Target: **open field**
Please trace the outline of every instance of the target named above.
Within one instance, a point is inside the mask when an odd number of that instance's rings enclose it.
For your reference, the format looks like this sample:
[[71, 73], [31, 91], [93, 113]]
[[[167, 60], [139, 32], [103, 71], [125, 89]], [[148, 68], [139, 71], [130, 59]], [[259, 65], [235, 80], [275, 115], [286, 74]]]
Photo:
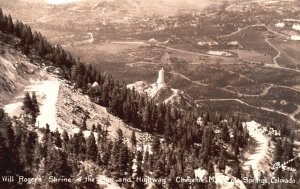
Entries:
[[253, 51], [257, 51], [263, 54], [274, 56], [276, 55], [276, 53], [272, 47], [265, 41], [266, 37], [267, 30], [265, 27], [261, 26], [254, 26], [252, 27], [246, 28], [228, 37], [225, 38], [230, 41], [238, 41], [240, 45], [241, 45], [243, 50]]
[[[237, 81], [233, 86], [227, 86], [226, 89], [229, 89], [235, 92], [242, 93], [240, 94], [255, 95], [261, 95], [266, 90], [269, 85], [260, 83], [249, 83], [241, 82], [240, 85]], [[234, 86], [236, 87], [233, 87]]]
[[253, 50], [230, 50], [233, 52], [238, 54], [239, 59], [245, 60], [249, 62], [260, 63], [269, 64], [273, 64], [272, 59], [273, 58], [272, 55], [266, 54], [263, 52], [261, 52]]
[[296, 84], [300, 82], [300, 76], [298, 73], [285, 70], [277, 69], [254, 65], [229, 65], [231, 66], [222, 65], [228, 69], [229, 69], [234, 72], [241, 73], [241, 74], [253, 79], [260, 83], [272, 83], [280, 85], [291, 86], [298, 85]]
[[287, 41], [277, 40], [272, 40], [273, 44], [281, 51], [281, 55], [278, 59], [278, 63], [283, 66], [294, 68], [300, 68], [300, 54], [298, 49], [300, 49], [300, 43], [299, 41], [285, 40]]
[[[258, 98], [247, 98], [243, 100], [251, 105], [259, 107], [260, 106], [261, 106], [276, 110], [289, 114], [291, 114], [296, 111], [298, 107], [293, 103], [287, 102], [284, 100], [270, 100]], [[275, 97], [274, 99], [276, 99]]]
[[264, 124], [273, 122], [277, 125], [283, 125], [290, 121], [287, 117], [280, 115], [276, 113], [259, 110], [246, 106], [234, 101], [205, 101], [199, 102], [198, 100], [197, 104], [198, 103], [203, 111], [209, 111], [213, 112], [216, 111], [221, 114], [227, 113], [231, 113], [235, 115], [238, 115], [244, 118], [249, 121], [254, 119]]

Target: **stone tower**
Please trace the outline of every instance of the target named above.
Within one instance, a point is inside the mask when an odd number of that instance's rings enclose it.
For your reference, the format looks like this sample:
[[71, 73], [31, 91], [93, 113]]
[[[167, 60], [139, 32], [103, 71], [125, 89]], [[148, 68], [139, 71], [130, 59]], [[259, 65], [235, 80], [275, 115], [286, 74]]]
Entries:
[[164, 69], [162, 68], [159, 72], [157, 82], [158, 85], [164, 85], [165, 84], [164, 77]]

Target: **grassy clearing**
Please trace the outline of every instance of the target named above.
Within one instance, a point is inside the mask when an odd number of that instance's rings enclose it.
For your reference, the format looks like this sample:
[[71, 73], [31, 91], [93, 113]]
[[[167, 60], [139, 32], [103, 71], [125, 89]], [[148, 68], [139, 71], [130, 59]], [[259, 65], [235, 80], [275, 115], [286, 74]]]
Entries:
[[236, 92], [242, 93], [243, 94], [258, 95], [262, 93], [268, 85], [264, 84], [256, 83], [244, 83], [240, 82], [239, 84], [238, 80], [236, 83], [229, 87], [226, 87], [226, 88]]
[[[217, 56], [210, 56], [205, 54], [203, 50], [198, 49], [198, 48], [191, 44], [181, 44], [179, 45], [172, 45], [172, 48], [178, 49], [179, 50], [169, 49], [168, 48], [168, 52], [170, 52], [173, 56], [184, 59], [185, 60], [188, 62], [195, 62], [201, 64], [217, 64], [215, 63], [224, 64], [231, 64], [237, 61], [233, 58]], [[188, 51], [189, 52], [184, 52], [184, 51]]]
[[193, 98], [197, 100], [210, 99], [216, 99], [235, 98], [235, 96], [231, 93], [224, 91], [218, 88], [212, 87], [199, 86], [194, 84], [192, 84], [194, 85], [190, 88], [186, 90], [186, 94], [187, 94]]
[[284, 100], [269, 100], [258, 98], [245, 98], [243, 100], [251, 105], [259, 107], [264, 107], [272, 109], [286, 113], [291, 114], [295, 111], [296, 111], [298, 107], [293, 103], [287, 102]]
[[297, 73], [286, 70], [277, 69], [264, 67], [263, 66], [247, 65], [232, 65], [228, 66], [224, 65], [222, 66], [226, 66], [226, 69], [242, 74], [257, 81], [259, 83], [272, 83], [280, 85], [290, 86], [299, 85], [300, 79], [300, 75]]
[[264, 124], [271, 123], [273, 122], [278, 124], [279, 125], [283, 125], [289, 122], [290, 122], [288, 118], [284, 116], [271, 112], [269, 112], [262, 110], [255, 109], [239, 103], [235, 101], [216, 101], [214, 102], [210, 101], [206, 101], [204, 102], [199, 102], [202, 111], [206, 111], [217, 112], [220, 114], [227, 114], [237, 115], [242, 117], [246, 120], [250, 121], [255, 119], [256, 121], [261, 123]]
[[294, 41], [290, 40], [284, 41], [277, 39], [278, 40], [273, 39], [272, 42], [281, 52], [282, 53], [280, 57], [277, 60], [280, 65], [289, 67], [294, 68], [300, 68], [300, 54], [298, 50], [296, 49], [300, 49], [300, 44], [298, 41]]
[[287, 99], [288, 102], [297, 103], [299, 103], [300, 95], [300, 93], [296, 91], [290, 90], [292, 89], [282, 88], [275, 87], [270, 89], [268, 94], [267, 95], [262, 97], [264, 99], [268, 99], [272, 100], [274, 99], [279, 100], [283, 100]]
[[266, 28], [255, 27], [251, 27], [240, 31], [241, 32], [236, 33], [228, 38], [229, 40], [234, 41], [238, 41], [242, 46], [244, 50], [252, 51], [256, 51], [264, 55], [274, 56], [278, 53], [265, 41], [266, 37], [264, 36], [264, 32], [266, 32]]
[[237, 53], [240, 59], [245, 60], [252, 62], [259, 62], [267, 64], [273, 64], [272, 59], [273, 57], [270, 55], [263, 52], [261, 52], [254, 50], [231, 50], [235, 53]]

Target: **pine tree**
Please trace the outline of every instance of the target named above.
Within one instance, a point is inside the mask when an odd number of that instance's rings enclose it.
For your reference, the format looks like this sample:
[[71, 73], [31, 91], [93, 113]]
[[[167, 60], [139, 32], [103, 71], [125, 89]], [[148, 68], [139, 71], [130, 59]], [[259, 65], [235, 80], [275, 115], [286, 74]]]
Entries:
[[128, 168], [128, 164], [130, 160], [129, 155], [129, 151], [127, 147], [128, 146], [122, 145], [119, 152], [119, 160], [118, 165], [120, 173], [124, 173], [126, 172]]
[[11, 15], [9, 13], [7, 23], [7, 33], [12, 34], [14, 33], [14, 26]]
[[82, 131], [87, 130], [87, 122], [86, 124], [87, 120], [87, 116], [86, 116], [83, 118], [81, 130], [84, 130]]
[[68, 146], [70, 139], [67, 132], [64, 130], [62, 134], [62, 145], [63, 149], [68, 151], [69, 150], [69, 146]]
[[229, 131], [227, 125], [223, 125], [222, 130], [222, 138], [224, 142], [228, 143], [230, 140], [230, 136]]
[[[157, 179], [161, 178], [165, 178], [165, 164], [162, 159], [161, 159], [157, 161], [155, 166], [155, 170], [153, 172], [153, 177]], [[162, 188], [162, 183], [156, 183], [156, 185], [157, 187]]]
[[202, 137], [201, 149], [200, 156], [200, 160], [201, 158], [202, 162], [206, 162], [210, 159], [211, 155], [211, 151], [215, 148], [213, 147], [212, 146], [213, 142], [212, 142], [214, 138], [214, 133], [211, 127], [206, 127], [204, 131], [204, 133]]
[[[280, 139], [276, 141], [274, 154], [272, 163], [274, 164], [279, 162], [280, 164], [282, 161], [283, 156], [282, 158], [283, 152], [282, 143]], [[275, 170], [277, 171], [273, 170], [275, 171], [275, 176], [277, 177], [281, 177], [282, 171], [282, 169], [278, 168], [280, 169]]]
[[226, 167], [226, 153], [224, 149], [222, 149], [218, 163], [218, 167], [220, 171], [224, 171]]
[[92, 132], [96, 132], [96, 128], [95, 124], [92, 124], [91, 132], [92, 130]]
[[[215, 175], [214, 166], [212, 162], [213, 161], [209, 161], [208, 168], [207, 172], [208, 170], [208, 175], [210, 178], [214, 178]], [[216, 184], [214, 179], [213, 181], [208, 183], [208, 189], [214, 189], [216, 188]]]
[[118, 130], [117, 128], [116, 134], [117, 132], [117, 137], [116, 141], [117, 145], [121, 146], [123, 144], [124, 138], [122, 130], [119, 128]]
[[27, 164], [28, 165], [31, 167], [32, 167], [34, 159], [34, 153], [36, 145], [38, 141], [38, 137], [37, 133], [33, 132], [30, 132], [26, 138], [25, 144], [25, 148]]
[[79, 159], [83, 161], [85, 160], [86, 156], [86, 141], [84, 137], [84, 135], [81, 129], [77, 136], [78, 141], [78, 145]]
[[[5, 143], [6, 141], [2, 135], [1, 130], [0, 132], [0, 176], [5, 176], [7, 173], [8, 172], [7, 168], [8, 158], [7, 160], [8, 156], [6, 154], [7, 147], [6, 147]], [[0, 183], [1, 185], [1, 181]]]
[[[112, 142], [108, 142], [108, 143], [105, 147], [103, 153], [102, 161], [105, 168], [109, 168], [108, 167], [110, 164], [111, 166], [112, 154], [113, 143]], [[110, 167], [109, 167], [110, 170], [112, 168]]]
[[235, 165], [237, 166], [234, 166], [234, 171], [233, 176], [234, 176], [239, 179], [241, 179], [242, 175], [241, 174], [241, 169], [239, 165]]
[[137, 165], [136, 174], [134, 180], [134, 189], [145, 189], [146, 187], [145, 188], [145, 183], [143, 181], [144, 177], [144, 173], [140, 165], [139, 164]]
[[[49, 169], [49, 175], [54, 176], [58, 178], [70, 178], [72, 173], [72, 170], [69, 165], [67, 159], [67, 155], [63, 152], [59, 150], [53, 150], [50, 155], [51, 157], [51, 159]], [[62, 188], [67, 189], [71, 188], [70, 183], [66, 182], [56, 182], [50, 184], [53, 185], [53, 188]]]
[[153, 139], [152, 146], [152, 150], [154, 154], [158, 154], [160, 149], [160, 140], [158, 136], [156, 134]]
[[29, 93], [27, 92], [25, 95], [24, 99], [23, 100], [23, 104], [22, 109], [27, 116], [32, 114], [33, 107], [32, 100]]
[[142, 164], [143, 158], [143, 152], [141, 151], [137, 151], [136, 155], [137, 153], [136, 158], [136, 160], [138, 164]]
[[59, 148], [63, 147], [62, 146], [62, 141], [61, 136], [57, 128], [55, 132], [54, 131], [54, 135], [53, 138], [54, 136], [54, 141], [53, 141], [55, 145]]
[[144, 128], [142, 128], [146, 131], [150, 131], [150, 125], [151, 125], [150, 121], [151, 113], [149, 104], [147, 103], [144, 109], [143, 108], [142, 119], [143, 124], [142, 124]]
[[281, 140], [280, 139], [276, 141], [274, 154], [272, 163], [275, 164], [277, 162], [281, 162], [282, 154], [283, 153], [282, 144]]
[[87, 145], [86, 150], [87, 148], [87, 158], [95, 162], [97, 158], [98, 150], [97, 151], [96, 141], [93, 133], [92, 131], [87, 141]]
[[133, 147], [136, 147], [137, 141], [135, 133], [135, 131], [133, 131], [131, 137], [131, 143]]
[[38, 103], [37, 98], [35, 92], [33, 92], [32, 95], [31, 101], [32, 107], [32, 111], [31, 109], [32, 113], [32, 123], [35, 123], [36, 121], [36, 119], [40, 112]]
[[2, 10], [0, 7], [0, 31], [4, 32], [4, 27], [5, 29], [4, 22], [4, 15]]

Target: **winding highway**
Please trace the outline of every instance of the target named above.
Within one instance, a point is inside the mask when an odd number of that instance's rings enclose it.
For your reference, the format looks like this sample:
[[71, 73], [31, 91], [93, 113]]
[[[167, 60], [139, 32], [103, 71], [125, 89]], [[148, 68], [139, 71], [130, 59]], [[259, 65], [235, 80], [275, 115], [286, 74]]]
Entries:
[[300, 124], [300, 121], [295, 118], [295, 114], [296, 116], [299, 112], [300, 114], [300, 108], [298, 104], [298, 109], [293, 112], [292, 114], [288, 114], [281, 111], [276, 110], [265, 107], [259, 107], [251, 105], [239, 99], [231, 98], [227, 98], [229, 99], [212, 99], [196, 100], [200, 102], [203, 101], [201, 102], [210, 101], [235, 101], [239, 103], [255, 109], [262, 110], [279, 114], [285, 116], [289, 118], [293, 121], [299, 124]]

